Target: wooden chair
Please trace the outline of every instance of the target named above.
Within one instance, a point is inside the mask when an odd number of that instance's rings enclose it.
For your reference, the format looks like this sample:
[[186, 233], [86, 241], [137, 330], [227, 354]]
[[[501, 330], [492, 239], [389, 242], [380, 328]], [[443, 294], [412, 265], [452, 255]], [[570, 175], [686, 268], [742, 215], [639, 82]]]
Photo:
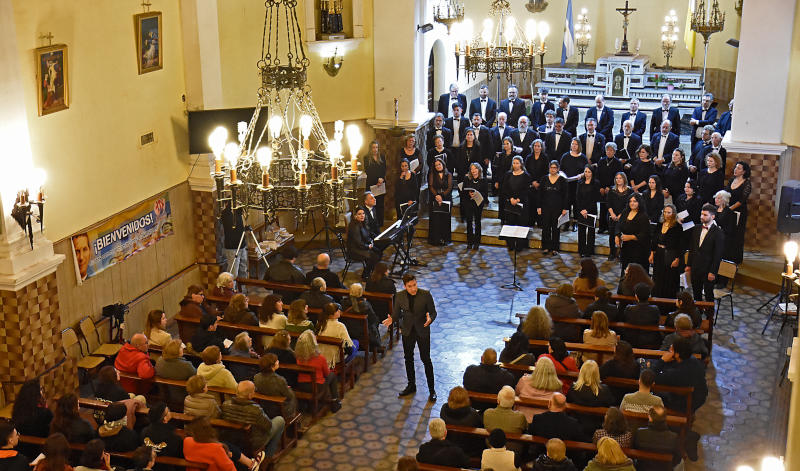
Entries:
[[718, 270], [718, 276], [722, 276], [728, 278], [728, 281], [725, 287], [713, 289], [714, 300], [716, 304], [714, 319], [713, 323], [716, 324], [717, 318], [722, 300], [727, 297], [730, 301], [731, 318], [734, 319], [733, 304], [732, 294], [734, 289], [738, 267], [735, 263], [727, 260], [722, 260]]
[[121, 344], [103, 343], [97, 330], [94, 322], [90, 316], [86, 316], [79, 322], [79, 327], [87, 345], [87, 349], [90, 355], [97, 355], [105, 357], [113, 357], [120, 351]]
[[353, 259], [342, 237], [341, 233], [336, 233], [336, 236], [341, 247], [341, 248], [345, 262], [345, 266], [340, 279], [344, 280], [353, 262], [359, 262], [363, 265], [363, 270], [366, 270], [366, 261]]
[[62, 346], [64, 354], [76, 360], [79, 373], [82, 373], [83, 380], [91, 385], [91, 378], [105, 362], [106, 358], [101, 356], [90, 356], [85, 355], [77, 334], [72, 328], [69, 327], [62, 330], [61, 334], [62, 338]]

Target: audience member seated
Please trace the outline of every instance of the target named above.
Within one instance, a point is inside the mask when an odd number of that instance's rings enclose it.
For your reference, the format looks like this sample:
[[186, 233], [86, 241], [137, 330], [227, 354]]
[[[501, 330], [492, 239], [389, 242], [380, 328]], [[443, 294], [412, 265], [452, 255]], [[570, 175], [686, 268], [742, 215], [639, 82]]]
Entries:
[[397, 471], [418, 471], [418, 463], [415, 457], [405, 456], [398, 459], [397, 467]]
[[587, 360], [582, 366], [579, 373], [578, 378], [570, 389], [567, 395], [568, 402], [591, 407], [608, 407], [616, 403], [612, 394], [607, 385], [601, 383], [598, 364], [593, 360]]
[[[196, 369], [190, 362], [183, 358], [184, 348], [180, 339], [172, 339], [164, 348], [160, 357], [157, 361], [155, 367], [156, 375], [161, 378], [185, 381], [196, 374]], [[169, 386], [165, 389], [168, 391], [168, 399], [169, 403], [182, 403], [185, 396], [184, 389], [176, 386]]]
[[179, 303], [181, 307], [179, 315], [198, 319], [201, 318], [206, 314], [217, 314], [217, 310], [211, 305], [206, 303], [203, 288], [197, 285], [190, 285], [187, 289], [187, 294]]
[[502, 351], [500, 355], [500, 362], [510, 364], [526, 366], [531, 366], [534, 364], [536, 357], [529, 352], [529, 340], [527, 335], [524, 332], [518, 331], [512, 335]]
[[[657, 306], [649, 304], [649, 299], [651, 292], [651, 287], [644, 283], [640, 283], [635, 286], [635, 294], [638, 304], [626, 306], [624, 313], [624, 321], [631, 324], [645, 326], [658, 326], [660, 321], [660, 311]], [[657, 348], [661, 343], [661, 335], [659, 332], [630, 329], [626, 329], [623, 334], [626, 340], [635, 348]]]
[[577, 471], [576, 467], [570, 458], [566, 457], [566, 446], [562, 440], [557, 438], [552, 438], [546, 442], [546, 453], [538, 456], [535, 461], [533, 467], [533, 471]]
[[[389, 267], [385, 262], [378, 262], [365, 286], [366, 292], [374, 292], [395, 295], [397, 291], [394, 280], [388, 277]], [[388, 315], [389, 302], [376, 300], [373, 303], [374, 310], [380, 322], [386, 319]]]
[[285, 419], [279, 415], [270, 419], [265, 413], [261, 406], [254, 401], [255, 389], [254, 383], [250, 381], [241, 381], [236, 388], [236, 396], [228, 399], [222, 404], [222, 419], [231, 421], [251, 425], [248, 435], [250, 443], [250, 449], [259, 450], [263, 448], [266, 456], [272, 456], [279, 450], [281, 436], [285, 426]]
[[[528, 339], [539, 340], [549, 340], [552, 336], [553, 322], [548, 312], [543, 306], [535, 305], [528, 312], [524, 320], [517, 329], [524, 333]], [[540, 348], [530, 348], [530, 352], [535, 358], [544, 353], [547, 353], [547, 347]]]
[[[635, 379], [639, 378], [641, 366], [634, 356], [632, 346], [626, 341], [622, 340], [616, 345], [614, 356], [600, 367], [600, 375], [603, 380], [609, 377]], [[611, 389], [614, 394], [617, 401], [621, 401], [627, 390], [613, 387]]]
[[[317, 322], [317, 336], [323, 336], [337, 338], [341, 340], [344, 351], [346, 357], [345, 361], [349, 361], [354, 358], [359, 348], [359, 341], [351, 339], [346, 326], [339, 321], [342, 313], [341, 307], [338, 303], [330, 302], [323, 307]], [[333, 369], [340, 360], [339, 353], [339, 348], [333, 345], [324, 344], [320, 346], [320, 350], [323, 355], [328, 361], [329, 367]]]
[[260, 394], [272, 396], [277, 396], [286, 398], [284, 405], [287, 417], [293, 417], [297, 409], [297, 399], [294, 393], [288, 384], [286, 379], [277, 373], [280, 363], [278, 357], [272, 353], [267, 353], [260, 358], [259, 362], [260, 372], [256, 374], [253, 380], [256, 392]]
[[186, 388], [187, 394], [184, 400], [184, 413], [197, 417], [217, 418], [221, 413], [221, 411], [215, 395], [208, 392], [208, 385], [205, 379], [199, 375], [194, 375], [187, 381]]
[[471, 365], [467, 367], [463, 376], [463, 384], [466, 389], [470, 391], [493, 394], [497, 394], [504, 385], [513, 386], [515, 383], [513, 375], [509, 372], [497, 365], [497, 352], [493, 349], [489, 348], [484, 351], [481, 357], [481, 363], [478, 365]]
[[291, 302], [288, 313], [287, 323], [285, 329], [290, 332], [301, 333], [307, 330], [314, 330], [314, 325], [308, 318], [308, 306], [305, 301], [301, 299], [296, 300]]
[[[579, 292], [584, 293], [588, 292], [595, 293], [598, 287], [605, 287], [605, 282], [599, 278], [599, 272], [597, 267], [592, 258], [585, 257], [580, 260], [580, 264], [581, 268], [572, 285], [574, 292]], [[591, 302], [591, 298], [578, 297], [576, 301], [580, 310], [584, 310]]]
[[310, 284], [310, 289], [301, 293], [300, 299], [304, 300], [309, 307], [317, 309], [320, 309], [327, 304], [335, 301], [330, 295], [326, 294], [327, 287], [324, 278], [318, 277], [312, 280]]
[[218, 275], [215, 287], [212, 291], [213, 296], [229, 299], [236, 294], [234, 287], [235, 279], [234, 275], [228, 272], [223, 272]]
[[21, 387], [16, 397], [12, 411], [12, 421], [16, 426], [16, 430], [22, 435], [34, 436], [44, 438], [50, 434], [50, 425], [53, 418], [53, 412], [48, 408], [38, 378], [37, 379], [25, 382]]
[[42, 448], [42, 453], [45, 457], [39, 461], [33, 469], [33, 471], [73, 471], [73, 469], [69, 464], [69, 459], [71, 452], [69, 445], [73, 441], [61, 433], [55, 432], [47, 437]]
[[534, 416], [528, 428], [528, 434], [549, 438], [558, 438], [565, 440], [581, 441], [585, 438], [581, 432], [581, 426], [577, 420], [566, 413], [566, 397], [560, 393], [555, 393], [550, 399], [548, 406], [548, 411]]
[[344, 288], [338, 275], [334, 272], [330, 270], [330, 256], [324, 252], [317, 255], [315, 267], [305, 275], [305, 284], [311, 284], [314, 278], [319, 277], [323, 279], [328, 287], [335, 288]]
[[595, 458], [592, 459], [584, 469], [584, 471], [636, 471], [632, 460], [625, 455], [620, 446], [613, 438], [603, 437], [598, 442], [597, 446], [598, 452]]
[[[678, 338], [673, 343], [669, 350], [661, 358], [653, 363], [652, 368], [656, 373], [656, 382], [660, 385], [686, 387], [693, 387], [692, 402], [693, 412], [705, 403], [708, 394], [708, 390], [705, 375], [705, 367], [701, 360], [694, 357], [692, 353], [692, 345], [688, 339]], [[682, 395], [665, 394], [663, 398], [665, 404], [668, 409], [686, 412], [686, 402]]]
[[[592, 345], [607, 346], [615, 347], [618, 341], [618, 336], [614, 331], [609, 329], [609, 321], [605, 312], [601, 311], [595, 311], [592, 315], [590, 329], [585, 329], [583, 333], [583, 343]], [[581, 355], [584, 360], [590, 359], [596, 361], [600, 355], [588, 352]]]
[[[361, 283], [352, 283], [349, 288], [349, 296], [342, 298], [342, 308], [348, 311], [358, 314], [362, 314], [367, 316], [367, 325], [371, 348], [379, 350], [383, 348], [378, 329], [378, 318], [370, 302], [363, 295], [364, 291]], [[360, 337], [363, 333], [351, 328], [350, 331], [354, 337]]]
[[[283, 311], [284, 306], [280, 295], [276, 294], [270, 294], [265, 297], [258, 311], [259, 323], [260, 327], [278, 330], [283, 330], [286, 328], [287, 318]], [[266, 349], [273, 337], [265, 335], [261, 336], [262, 348]]]
[[683, 338], [689, 341], [692, 347], [692, 353], [701, 355], [703, 359], [707, 357], [709, 353], [705, 339], [698, 334], [694, 328], [692, 320], [689, 315], [681, 313], [677, 315], [674, 321], [676, 331], [665, 336], [664, 340], [661, 346], [661, 350], [668, 350], [669, 348], [677, 338]]
[[[274, 353], [280, 362], [286, 364], [297, 364], [296, 356], [291, 347], [291, 338], [289, 332], [286, 330], [280, 330], [273, 338], [264, 353]], [[287, 372], [284, 376], [290, 387], [295, 387], [297, 383], [297, 375], [292, 372]]]
[[201, 319], [198, 327], [191, 338], [190, 342], [192, 350], [197, 353], [202, 353], [208, 346], [216, 346], [222, 353], [227, 355], [229, 351], [225, 344], [225, 338], [217, 332], [218, 323], [220, 318], [215, 315], [209, 314], [205, 314]]
[[222, 354], [219, 348], [215, 346], [209, 346], [203, 350], [201, 356], [203, 363], [198, 366], [197, 373], [205, 379], [208, 386], [231, 389], [235, 389], [237, 384], [233, 375], [225, 366], [222, 362]]
[[696, 308], [693, 295], [689, 290], [682, 290], [677, 293], [676, 304], [677, 310], [667, 315], [664, 324], [667, 327], [674, 327], [674, 319], [680, 314], [687, 314], [692, 319], [693, 327], [696, 328], [700, 328], [702, 324], [702, 315]]
[[498, 428], [502, 430], [506, 433], [523, 433], [527, 427], [528, 422], [524, 414], [519, 411], [513, 410], [515, 403], [515, 396], [514, 389], [509, 386], [504, 386], [497, 395], [497, 400], [498, 406], [495, 408], [489, 408], [484, 411], [483, 418], [484, 428], [491, 430]]
[[258, 325], [258, 320], [254, 314], [248, 310], [249, 306], [249, 301], [246, 295], [242, 294], [235, 294], [232, 298], [231, 296], [229, 303], [224, 312], [223, 320], [229, 323], [249, 325], [254, 326]]
[[564, 283], [559, 286], [556, 291], [548, 296], [545, 303], [545, 307], [550, 316], [554, 320], [553, 334], [567, 342], [580, 342], [580, 327], [568, 324], [558, 323], [558, 318], [569, 318], [576, 319], [581, 317], [581, 312], [573, 296], [573, 290], [572, 285]]
[[[118, 352], [114, 365], [118, 371], [137, 376], [143, 379], [149, 379], [154, 377], [155, 371], [148, 354], [148, 340], [146, 336], [142, 334], [134, 334], [130, 342], [125, 344]], [[121, 383], [124, 389], [128, 392], [136, 394], [146, 394], [150, 387], [149, 383], [123, 379]]]
[[590, 319], [595, 311], [601, 311], [605, 313], [610, 323], [611, 322], [617, 322], [619, 317], [619, 313], [617, 305], [611, 301], [612, 294], [608, 288], [604, 286], [600, 286], [595, 289], [595, 299], [583, 312], [583, 318]]
[[672, 463], [659, 462], [644, 460], [638, 460], [638, 471], [671, 471], [681, 460], [681, 455], [678, 434], [669, 430], [666, 420], [667, 416], [666, 410], [661, 406], [653, 406], [648, 413], [649, 418], [647, 427], [638, 428], [635, 432], [633, 442], [635, 448], [640, 450], [661, 453], [668, 453], [673, 455], [673, 459]]
[[76, 395], [72, 393], [67, 393], [56, 401], [56, 406], [52, 422], [50, 428], [50, 434], [60, 433], [64, 435], [70, 443], [86, 443], [97, 436], [92, 425], [86, 420], [80, 416], [78, 405], [78, 399]]
[[429, 428], [431, 440], [420, 445], [416, 458], [418, 462], [423, 463], [444, 466], [448, 466], [460, 468], [468, 466], [469, 462], [469, 458], [458, 445], [446, 440], [447, 432], [445, 422], [439, 418], [433, 418], [429, 424]]
[[489, 448], [483, 450], [481, 460], [481, 470], [490, 469], [494, 471], [517, 471], [521, 468], [515, 467], [515, 452], [507, 450], [505, 445], [507, 441], [505, 433], [500, 429], [494, 429], [490, 431], [487, 441]]
[[30, 471], [29, 459], [14, 449], [19, 444], [19, 433], [11, 422], [0, 421], [0, 469], [7, 471]]
[[[578, 371], [578, 367], [576, 361], [569, 353], [563, 340], [558, 337], [553, 337], [549, 340], [548, 353], [540, 356], [548, 358], [551, 360], [558, 374], [563, 374], [571, 371], [576, 372]], [[566, 394], [572, 384], [572, 381], [566, 379], [561, 381], [564, 385], [562, 393]]]
[[[247, 332], [241, 332], [237, 334], [231, 347], [229, 355], [244, 358], [260, 358], [253, 348], [253, 340]], [[230, 362], [227, 366], [229, 370], [233, 375], [237, 382], [252, 378], [256, 373], [258, 369], [254, 366], [234, 362]]]
[[218, 441], [216, 431], [211, 425], [208, 419], [203, 417], [196, 419], [186, 426], [187, 435], [183, 442], [184, 458], [189, 461], [208, 464], [207, 471], [236, 471], [235, 463], [240, 463], [251, 471], [257, 471], [264, 457], [263, 452], [253, 460], [241, 453], [240, 449], [229, 443], [225, 444]]
[[[635, 296], [635, 287], [640, 283], [645, 283], [652, 289], [654, 283], [647, 273], [647, 272], [639, 263], [630, 263], [625, 269], [623, 276], [620, 280], [617, 292], [617, 294], [628, 296]], [[621, 301], [619, 304], [620, 321], [624, 321], [624, 317], [623, 314], [626, 307], [629, 303]]]
[[156, 461], [156, 449], [148, 446], [139, 446], [133, 453], [131, 460], [134, 467], [127, 471], [150, 471], [154, 469]]
[[[524, 375], [517, 384], [515, 389], [517, 394], [522, 397], [537, 399], [550, 399], [554, 393], [563, 391], [564, 385], [562, 381], [558, 378], [557, 373], [552, 361], [549, 357], [543, 356], [537, 360], [536, 365], [532, 373]], [[524, 413], [529, 422], [534, 413], [534, 409], [526, 407], [520, 407], [519, 411]]]
[[[443, 405], [440, 411], [440, 417], [448, 425], [456, 425], [468, 427], [482, 427], [483, 423], [481, 415], [478, 411], [471, 406], [468, 391], [463, 386], [457, 386], [450, 390], [447, 402]], [[484, 447], [484, 441], [478, 437], [464, 436], [458, 435], [450, 439], [460, 446], [464, 452], [471, 456], [477, 456]]]
[[106, 452], [106, 445], [102, 439], [93, 439], [87, 443], [85, 448], [81, 454], [80, 465], [75, 467], [75, 471], [101, 471], [114, 470], [110, 463], [110, 454]]
[[[288, 245], [281, 248], [279, 251], [281, 257], [279, 261], [272, 263], [266, 271], [265, 276], [265, 280], [269, 281], [292, 284], [306, 284], [305, 276], [301, 269], [294, 264], [298, 254], [297, 250], [294, 246]], [[298, 298], [298, 293], [290, 291], [274, 291], [281, 296], [287, 302], [291, 302]]]
[[111, 403], [105, 410], [104, 421], [98, 428], [98, 434], [105, 444], [106, 448], [110, 451], [115, 452], [125, 452], [134, 450], [139, 445], [139, 437], [137, 433], [128, 426], [127, 419], [127, 408], [125, 404], [120, 402]]
[[316, 381], [318, 393], [322, 402], [328, 402], [332, 412], [338, 411], [341, 407], [341, 403], [339, 397], [339, 387], [338, 378], [334, 372], [330, 371], [327, 359], [320, 353], [316, 338], [313, 331], [307, 330], [299, 336], [295, 349], [295, 353], [297, 360], [297, 364], [313, 367], [315, 371], [313, 380], [309, 374], [299, 374], [297, 381], [297, 389], [304, 392], [311, 393], [312, 389], [311, 381]]
[[157, 309], [149, 311], [147, 318], [146, 327], [144, 333], [149, 340], [150, 344], [163, 347], [172, 339], [171, 335], [165, 331], [167, 324], [167, 318], [165, 312]]
[[616, 407], [609, 407], [603, 420], [602, 428], [595, 430], [593, 434], [593, 443], [597, 444], [601, 438], [606, 437], [613, 438], [623, 448], [631, 448], [633, 443], [633, 433], [628, 429], [628, 424], [623, 413]]
[[136, 419], [136, 411], [141, 407], [146, 407], [146, 401], [144, 397], [140, 395], [135, 396], [126, 392], [121, 386], [119, 373], [113, 366], [107, 365], [102, 368], [99, 372], [94, 387], [95, 397], [110, 402], [119, 402], [124, 403], [127, 409], [127, 422], [131, 428], [135, 425]]
[[179, 435], [176, 427], [170, 423], [172, 416], [170, 410], [164, 402], [159, 402], [152, 405], [148, 412], [148, 417], [150, 424], [142, 430], [140, 435], [141, 439], [140, 443], [157, 448], [159, 453], [164, 456], [179, 457], [183, 457], [183, 452], [182, 448], [183, 442], [181, 435]]
[[655, 382], [655, 373], [650, 369], [643, 369], [640, 374], [639, 379], [639, 388], [636, 392], [625, 394], [621, 403], [620, 408], [624, 411], [628, 411], [640, 413], [648, 413], [652, 407], [663, 407], [663, 401], [661, 397], [651, 393], [652, 387]]

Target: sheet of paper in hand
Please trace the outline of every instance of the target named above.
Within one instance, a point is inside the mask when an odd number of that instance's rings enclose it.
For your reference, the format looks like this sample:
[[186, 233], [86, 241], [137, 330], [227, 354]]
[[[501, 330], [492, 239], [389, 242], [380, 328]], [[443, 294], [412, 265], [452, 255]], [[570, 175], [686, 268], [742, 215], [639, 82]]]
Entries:
[[685, 221], [689, 216], [689, 214], [687, 210], [683, 210], [685, 211], [682, 211], [677, 214], [677, 218], [681, 221]]
[[688, 221], [681, 224], [683, 232], [684, 231], [686, 231], [692, 229], [695, 225], [693, 221]]
[[383, 183], [382, 183], [370, 186], [370, 190], [373, 194], [375, 197], [380, 196], [386, 194], [386, 186], [385, 182]]
[[480, 192], [478, 191], [474, 191], [472, 196], [472, 200], [474, 201], [476, 206], [480, 206], [484, 200], [484, 199]]
[[419, 167], [419, 161], [418, 159], [414, 159], [409, 162], [409, 169], [412, 173], [413, 172]]
[[578, 216], [577, 221], [578, 224], [584, 226], [591, 228], [595, 228], [597, 221], [597, 216], [588, 212], [586, 217]]
[[558, 219], [557, 224], [559, 227], [569, 222], [569, 216], [568, 211], [566, 214], [562, 214]]
[[527, 239], [529, 232], [529, 227], [524, 226], [505, 225], [501, 227], [500, 237], [521, 238]]
[[434, 202], [432, 206], [432, 212], [436, 213], [440, 213], [449, 214], [450, 212], [451, 206], [451, 202], [447, 201], [442, 201], [441, 205]]

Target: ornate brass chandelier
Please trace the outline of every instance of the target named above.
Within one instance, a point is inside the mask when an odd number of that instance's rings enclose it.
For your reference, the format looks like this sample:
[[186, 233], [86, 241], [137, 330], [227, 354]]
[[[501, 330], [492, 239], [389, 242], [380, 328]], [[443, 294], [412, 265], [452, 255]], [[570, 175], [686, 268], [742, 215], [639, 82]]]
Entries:
[[433, 6], [434, 21], [438, 23], [444, 24], [447, 28], [449, 34], [453, 25], [464, 20], [464, 4], [455, 0], [440, 0]]
[[[232, 210], [243, 209], [246, 216], [251, 208], [262, 211], [266, 225], [272, 223], [280, 212], [292, 212], [298, 225], [310, 212], [321, 211], [327, 227], [328, 218], [336, 220], [344, 211], [349, 192], [355, 190], [355, 181], [358, 174], [357, 161], [353, 160], [350, 172], [346, 172], [342, 154], [343, 122], [336, 121], [334, 138], [330, 140], [326, 136], [306, 82], [306, 74], [309, 63], [304, 51], [296, 10], [296, 2], [283, 0], [267, 0], [261, 58], [257, 63], [261, 78], [255, 110], [250, 122], [238, 122], [238, 141], [229, 143], [226, 129], [219, 127], [210, 135], [209, 142], [215, 157], [214, 175], [217, 192], [217, 201], [220, 208], [230, 203]], [[352, 154], [356, 156], [362, 142], [356, 126], [347, 130]], [[346, 180], [353, 183], [352, 190], [346, 188]]]
[[724, 29], [725, 17], [725, 12], [721, 12], [719, 7], [718, 0], [714, 0], [707, 12], [706, 0], [700, 0], [696, 6], [691, 18], [691, 30], [703, 36], [704, 40], [704, 58], [702, 79], [701, 84], [703, 88], [703, 92], [705, 92], [705, 84], [707, 60], [707, 54], [710, 36]]

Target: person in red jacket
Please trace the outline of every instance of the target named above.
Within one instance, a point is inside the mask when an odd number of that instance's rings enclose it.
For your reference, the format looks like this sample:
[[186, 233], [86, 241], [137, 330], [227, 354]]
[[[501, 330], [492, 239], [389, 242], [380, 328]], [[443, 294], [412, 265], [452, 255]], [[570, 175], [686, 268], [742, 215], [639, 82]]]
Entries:
[[[236, 462], [245, 466], [249, 471], [257, 471], [265, 458], [265, 454], [262, 450], [255, 458], [249, 458], [242, 453], [237, 446], [231, 443], [223, 443], [218, 440], [216, 430], [212, 427], [208, 418], [201, 417], [194, 420], [187, 425], [186, 432], [188, 436], [184, 438], [183, 447], [184, 458], [188, 461], [207, 464], [206, 471], [237, 471]], [[198, 468], [186, 467], [187, 471], [203, 471]]]
[[[148, 338], [143, 334], [135, 334], [128, 343], [121, 348], [115, 360], [115, 367], [121, 373], [125, 373], [138, 376], [143, 379], [152, 379], [155, 375], [155, 370], [150, 360], [148, 353]], [[125, 378], [121, 378], [120, 383], [127, 392], [137, 394], [146, 394], [150, 388], [151, 384], [139, 381], [129, 380]]]

